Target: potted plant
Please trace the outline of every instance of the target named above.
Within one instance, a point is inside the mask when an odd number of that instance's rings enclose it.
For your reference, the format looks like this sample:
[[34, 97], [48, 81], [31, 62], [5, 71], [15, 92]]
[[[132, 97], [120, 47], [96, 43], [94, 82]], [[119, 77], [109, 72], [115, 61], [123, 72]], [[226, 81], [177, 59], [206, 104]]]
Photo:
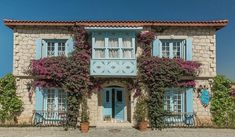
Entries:
[[142, 96], [139, 96], [137, 99], [137, 104], [136, 102], [134, 117], [137, 123], [138, 129], [141, 131], [145, 131], [147, 130], [148, 122], [147, 123], [148, 110], [147, 101], [146, 97]]
[[82, 107], [81, 118], [80, 129], [82, 133], [87, 133], [89, 129], [89, 115], [87, 103], [87, 100], [84, 98], [82, 102]]

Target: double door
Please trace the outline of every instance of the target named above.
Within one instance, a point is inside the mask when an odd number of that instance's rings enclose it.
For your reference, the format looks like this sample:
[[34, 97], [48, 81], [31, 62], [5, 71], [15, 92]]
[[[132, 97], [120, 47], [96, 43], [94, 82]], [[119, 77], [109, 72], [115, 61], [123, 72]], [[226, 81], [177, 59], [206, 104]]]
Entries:
[[118, 121], [124, 121], [124, 115], [125, 101], [124, 90], [125, 89], [121, 88], [109, 87], [111, 88], [106, 88], [102, 91], [102, 95], [103, 113], [103, 117], [104, 121], [112, 119], [114, 119]]

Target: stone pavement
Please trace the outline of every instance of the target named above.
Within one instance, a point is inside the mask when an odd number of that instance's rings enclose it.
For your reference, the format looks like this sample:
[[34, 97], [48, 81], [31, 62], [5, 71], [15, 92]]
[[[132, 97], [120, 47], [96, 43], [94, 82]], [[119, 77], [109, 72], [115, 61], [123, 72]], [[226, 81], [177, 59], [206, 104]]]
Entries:
[[150, 130], [145, 132], [141, 132], [135, 129], [131, 128], [125, 128], [127, 129], [120, 128], [116, 129], [112, 128], [107, 129], [103, 128], [91, 128], [87, 134], [83, 134], [77, 129], [70, 129], [66, 131], [65, 132], [63, 128], [49, 127], [42, 127], [44, 128], [36, 127], [26, 127], [18, 128], [12, 127], [10, 128], [0, 127], [0, 137], [90, 137], [142, 137], [235, 137], [235, 130], [231, 129], [198, 129], [200, 128], [192, 129], [186, 129], [182, 128], [178, 129], [165, 129], [162, 131], [155, 130], [155, 131]]

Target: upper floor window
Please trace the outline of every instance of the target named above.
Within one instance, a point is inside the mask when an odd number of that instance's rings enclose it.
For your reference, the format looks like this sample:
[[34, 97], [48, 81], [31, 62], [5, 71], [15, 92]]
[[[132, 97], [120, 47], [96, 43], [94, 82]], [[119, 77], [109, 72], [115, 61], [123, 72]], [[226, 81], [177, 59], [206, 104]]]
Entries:
[[66, 55], [65, 46], [66, 40], [46, 40], [42, 43], [46, 46], [47, 46], [46, 58], [47, 57], [60, 56], [64, 56]]
[[186, 59], [186, 44], [185, 40], [169, 40], [163, 39], [165, 40], [160, 40], [161, 42], [160, 51], [161, 51], [160, 55], [163, 57], [168, 58], [179, 58]]
[[70, 39], [40, 39], [36, 40], [36, 59], [38, 59], [46, 57], [63, 56], [68, 56], [74, 49], [73, 40], [72, 38]]
[[93, 59], [131, 59], [135, 58], [135, 36], [130, 33], [104, 33], [100, 32], [94, 34], [93, 36], [93, 40], [92, 44], [93, 50], [92, 55]]

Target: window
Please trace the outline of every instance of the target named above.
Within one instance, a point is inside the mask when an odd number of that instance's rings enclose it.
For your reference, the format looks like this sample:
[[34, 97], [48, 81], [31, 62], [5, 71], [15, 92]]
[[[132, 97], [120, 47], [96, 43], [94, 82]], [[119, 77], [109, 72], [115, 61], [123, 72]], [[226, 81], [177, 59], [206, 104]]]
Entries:
[[44, 97], [44, 110], [49, 111], [66, 111], [67, 108], [66, 103], [66, 92], [65, 92], [61, 89], [57, 89], [51, 88], [53, 89], [49, 89], [45, 90]]
[[122, 102], [122, 91], [117, 90], [116, 93], [117, 98], [117, 102]]
[[45, 48], [47, 52], [46, 51], [46, 55], [43, 55], [47, 57], [60, 56], [65, 56], [66, 54], [66, 47], [65, 49], [66, 45], [65, 47], [66, 40], [44, 40], [43, 42], [43, 46], [45, 46], [44, 50]]
[[109, 93], [110, 93], [108, 89], [106, 92], [106, 102], [109, 102], [110, 97], [108, 96], [110, 96]]
[[171, 112], [176, 112], [176, 113], [180, 112], [184, 112], [184, 90], [177, 90], [171, 89], [173, 90], [168, 90], [165, 92], [164, 101], [164, 109]]
[[93, 51], [92, 55], [93, 59], [134, 59], [135, 57], [135, 36], [130, 35], [130, 33], [116, 33], [112, 32], [108, 33], [102, 33], [100, 32], [95, 34], [97, 35], [93, 36]]
[[163, 39], [165, 40], [160, 40], [161, 42], [160, 51], [162, 52], [160, 53], [161, 57], [170, 58], [179, 58], [186, 59], [186, 40], [167, 40]]

